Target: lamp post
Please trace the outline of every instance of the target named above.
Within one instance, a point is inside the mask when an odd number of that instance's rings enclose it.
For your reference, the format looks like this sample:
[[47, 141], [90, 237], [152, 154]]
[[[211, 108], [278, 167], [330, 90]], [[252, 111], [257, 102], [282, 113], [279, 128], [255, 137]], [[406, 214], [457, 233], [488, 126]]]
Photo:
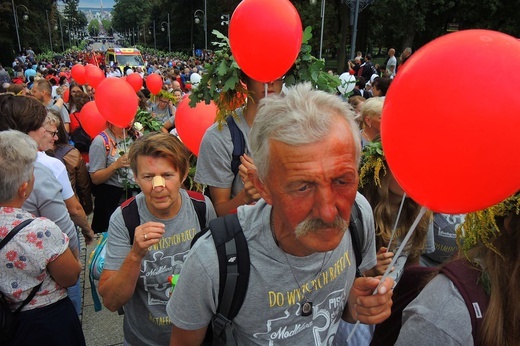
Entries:
[[351, 10], [351, 19], [353, 18], [353, 26], [351, 42], [351, 52], [350, 59], [354, 59], [355, 55], [356, 47], [357, 29], [359, 13], [360, 12], [375, 0], [348, 0], [347, 4]]
[[15, 7], [14, 0], [12, 0], [13, 15], [14, 17], [15, 28], [17, 39], [19, 50], [20, 53], [21, 51], [21, 44], [19, 34], [19, 26], [17, 10], [18, 7], [22, 7], [25, 11], [27, 13], [25, 13], [22, 18], [27, 21], [29, 17], [28, 15], [29, 11], [25, 5], [16, 5]]
[[[196, 24], [199, 24], [200, 22], [201, 16], [203, 20], [203, 24], [205, 35], [205, 50], [207, 50], [207, 19], [206, 12], [199, 9], [194, 12], [194, 20]], [[205, 9], [206, 7], [206, 0], [205, 2]]]
[[[154, 49], [157, 49], [156, 42], [156, 34], [155, 23], [155, 19], [153, 22], [153, 33], [154, 45]], [[150, 29], [152, 28], [149, 28], [149, 34], [151, 34]]]
[[[321, 27], [320, 44], [319, 59], [323, 58], [322, 57], [323, 43], [324, 23], [325, 11], [325, 0], [321, 0], [321, 15], [320, 13], [321, 19]], [[310, 0], [310, 4], [312, 5], [316, 5], [317, 1], [318, 0]]]
[[170, 27], [170, 17], [168, 12], [167, 17], [168, 22], [161, 22], [161, 31], [163, 32], [165, 31], [164, 24], [168, 25], [167, 26], [168, 33], [167, 34], [168, 38], [168, 42], [169, 52], [171, 52], [171, 44]]
[[48, 10], [46, 10], [46, 17], [48, 26], [49, 40], [50, 44], [50, 48], [51, 52], [53, 52], [52, 37], [51, 28], [48, 14]]

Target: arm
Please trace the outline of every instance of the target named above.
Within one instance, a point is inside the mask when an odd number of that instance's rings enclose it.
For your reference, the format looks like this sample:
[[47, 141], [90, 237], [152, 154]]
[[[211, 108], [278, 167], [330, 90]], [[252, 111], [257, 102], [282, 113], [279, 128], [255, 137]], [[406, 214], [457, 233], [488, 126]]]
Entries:
[[388, 277], [378, 290], [377, 294], [371, 295], [381, 280], [374, 278], [370, 278], [360, 277], [355, 280], [350, 290], [347, 304], [343, 312], [342, 319], [350, 323], [355, 323], [358, 319], [361, 323], [368, 324], [374, 324], [381, 323], [390, 316], [392, 303], [392, 293], [393, 280]]
[[196, 346], [201, 345], [204, 339], [206, 333], [207, 327], [195, 330], [187, 330], [179, 328], [173, 325], [170, 342], [170, 346]]
[[107, 167], [90, 173], [91, 178], [93, 183], [97, 185], [105, 183], [116, 171], [118, 169], [124, 167], [130, 167], [127, 158], [127, 153], [117, 159], [116, 161]]
[[[99, 293], [103, 299], [103, 304], [111, 311], [116, 311], [128, 301], [134, 293], [140, 272], [142, 260], [147, 253], [149, 247], [158, 243], [165, 231], [164, 224], [155, 222], [148, 222], [136, 227], [133, 246], [118, 270], [104, 270], [100, 279], [99, 286]], [[112, 235], [109, 228], [109, 236]]]
[[245, 154], [240, 157], [242, 163], [239, 167], [239, 174], [244, 184], [244, 190], [246, 199], [250, 201], [248, 204], [255, 202], [261, 198], [261, 197], [258, 191], [255, 187], [248, 175], [251, 174], [256, 174], [256, 167], [252, 159]]
[[237, 208], [242, 205], [251, 203], [252, 201], [249, 200], [246, 195], [245, 188], [241, 191], [232, 199], [230, 198], [231, 192], [231, 188], [220, 188], [209, 186], [210, 191], [211, 199], [213, 203], [217, 216], [221, 216], [226, 215]]
[[83, 234], [85, 238], [87, 245], [91, 244], [94, 238], [94, 233], [87, 219], [87, 217], [83, 209], [83, 208], [74, 194], [72, 197], [64, 201], [71, 218], [73, 222], [76, 226], [80, 227]]
[[170, 117], [163, 125], [163, 127], [159, 130], [164, 133], [169, 133], [169, 132], [173, 127], [174, 125], [172, 117]]
[[82, 269], [81, 263], [75, 258], [70, 249], [67, 248], [64, 252], [53, 261], [47, 264], [47, 268], [49, 272], [58, 285], [64, 287], [68, 287], [72, 286], [76, 284]]

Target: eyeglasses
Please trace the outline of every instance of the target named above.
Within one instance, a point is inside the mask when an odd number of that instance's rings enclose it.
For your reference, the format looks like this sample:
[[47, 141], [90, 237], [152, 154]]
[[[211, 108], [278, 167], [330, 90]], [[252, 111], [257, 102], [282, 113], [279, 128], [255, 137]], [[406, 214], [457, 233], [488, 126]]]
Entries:
[[46, 129], [45, 130], [46, 132], [52, 135], [52, 137], [57, 137], [58, 135], [58, 131], [50, 131]]

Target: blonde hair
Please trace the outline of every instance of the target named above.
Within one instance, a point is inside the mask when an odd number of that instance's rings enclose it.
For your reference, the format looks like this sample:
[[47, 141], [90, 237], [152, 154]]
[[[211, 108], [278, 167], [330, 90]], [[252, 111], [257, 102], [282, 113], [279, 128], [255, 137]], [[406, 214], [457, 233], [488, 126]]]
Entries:
[[363, 105], [360, 110], [362, 126], [364, 127], [366, 123], [365, 124], [365, 120], [368, 116], [369, 117], [381, 116], [382, 113], [384, 100], [380, 97], [372, 97], [368, 99], [367, 99]]

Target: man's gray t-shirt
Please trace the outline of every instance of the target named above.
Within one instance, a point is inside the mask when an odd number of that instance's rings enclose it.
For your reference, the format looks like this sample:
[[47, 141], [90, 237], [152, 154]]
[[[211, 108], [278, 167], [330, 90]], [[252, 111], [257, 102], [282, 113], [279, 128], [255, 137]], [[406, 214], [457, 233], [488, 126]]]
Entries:
[[[166, 307], [171, 291], [171, 285], [167, 277], [179, 273], [187, 254], [194, 235], [201, 230], [195, 209], [186, 191], [181, 189], [182, 204], [177, 216], [166, 220], [154, 217], [147, 208], [144, 194], [140, 193], [136, 198], [141, 224], [151, 221], [164, 223], [166, 231], [159, 243], [149, 248], [147, 254], [142, 261], [140, 273], [134, 293], [124, 307], [124, 332], [125, 340], [132, 345], [168, 345], [169, 343], [172, 326], [171, 322], [166, 313]], [[118, 207], [110, 219], [104, 268], [108, 270], [119, 270], [131, 249], [129, 233], [125, 225], [120, 206]], [[209, 199], [205, 196], [206, 206], [206, 223], [217, 216]]]
[[[200, 147], [196, 173], [194, 178], [196, 182], [210, 186], [220, 188], [231, 188], [231, 198], [237, 195], [244, 187], [241, 179], [238, 174], [235, 176], [231, 169], [233, 146], [231, 134], [228, 125], [224, 122], [219, 131], [219, 126], [216, 122], [205, 132]], [[248, 141], [250, 128], [243, 115], [242, 109], [238, 109], [237, 114], [238, 118], [233, 119], [244, 136], [246, 147], [246, 153], [250, 152]]]
[[[233, 322], [239, 345], [265, 344], [311, 345], [331, 344], [347, 300], [356, 273], [356, 264], [350, 236], [347, 231], [337, 248], [325, 253], [316, 253], [303, 257], [297, 257], [284, 253], [275, 243], [270, 230], [270, 220], [271, 206], [261, 199], [253, 206], [242, 206], [238, 208], [238, 217], [248, 243], [251, 264], [249, 283], [245, 299], [240, 311]], [[215, 246], [209, 233], [198, 240], [188, 257], [178, 283], [168, 304], [167, 311], [173, 323], [179, 328], [193, 330], [207, 326], [216, 310], [218, 302], [219, 271]], [[373, 267], [376, 263], [374, 224], [371, 208], [365, 198], [358, 194], [355, 200], [359, 203], [362, 214], [365, 244], [362, 249], [363, 260], [360, 270], [364, 271]], [[301, 307], [304, 292], [313, 304], [312, 316], [301, 316]], [[298, 287], [287, 261], [289, 261], [293, 272], [302, 286]], [[313, 290], [313, 282], [317, 288]]]
[[395, 345], [405, 346], [420, 345], [466, 346], [470, 346], [474, 345], [472, 334], [471, 318], [466, 305], [460, 293], [451, 281], [444, 274], [439, 274], [434, 278], [404, 310], [402, 320], [403, 324], [399, 336]]

